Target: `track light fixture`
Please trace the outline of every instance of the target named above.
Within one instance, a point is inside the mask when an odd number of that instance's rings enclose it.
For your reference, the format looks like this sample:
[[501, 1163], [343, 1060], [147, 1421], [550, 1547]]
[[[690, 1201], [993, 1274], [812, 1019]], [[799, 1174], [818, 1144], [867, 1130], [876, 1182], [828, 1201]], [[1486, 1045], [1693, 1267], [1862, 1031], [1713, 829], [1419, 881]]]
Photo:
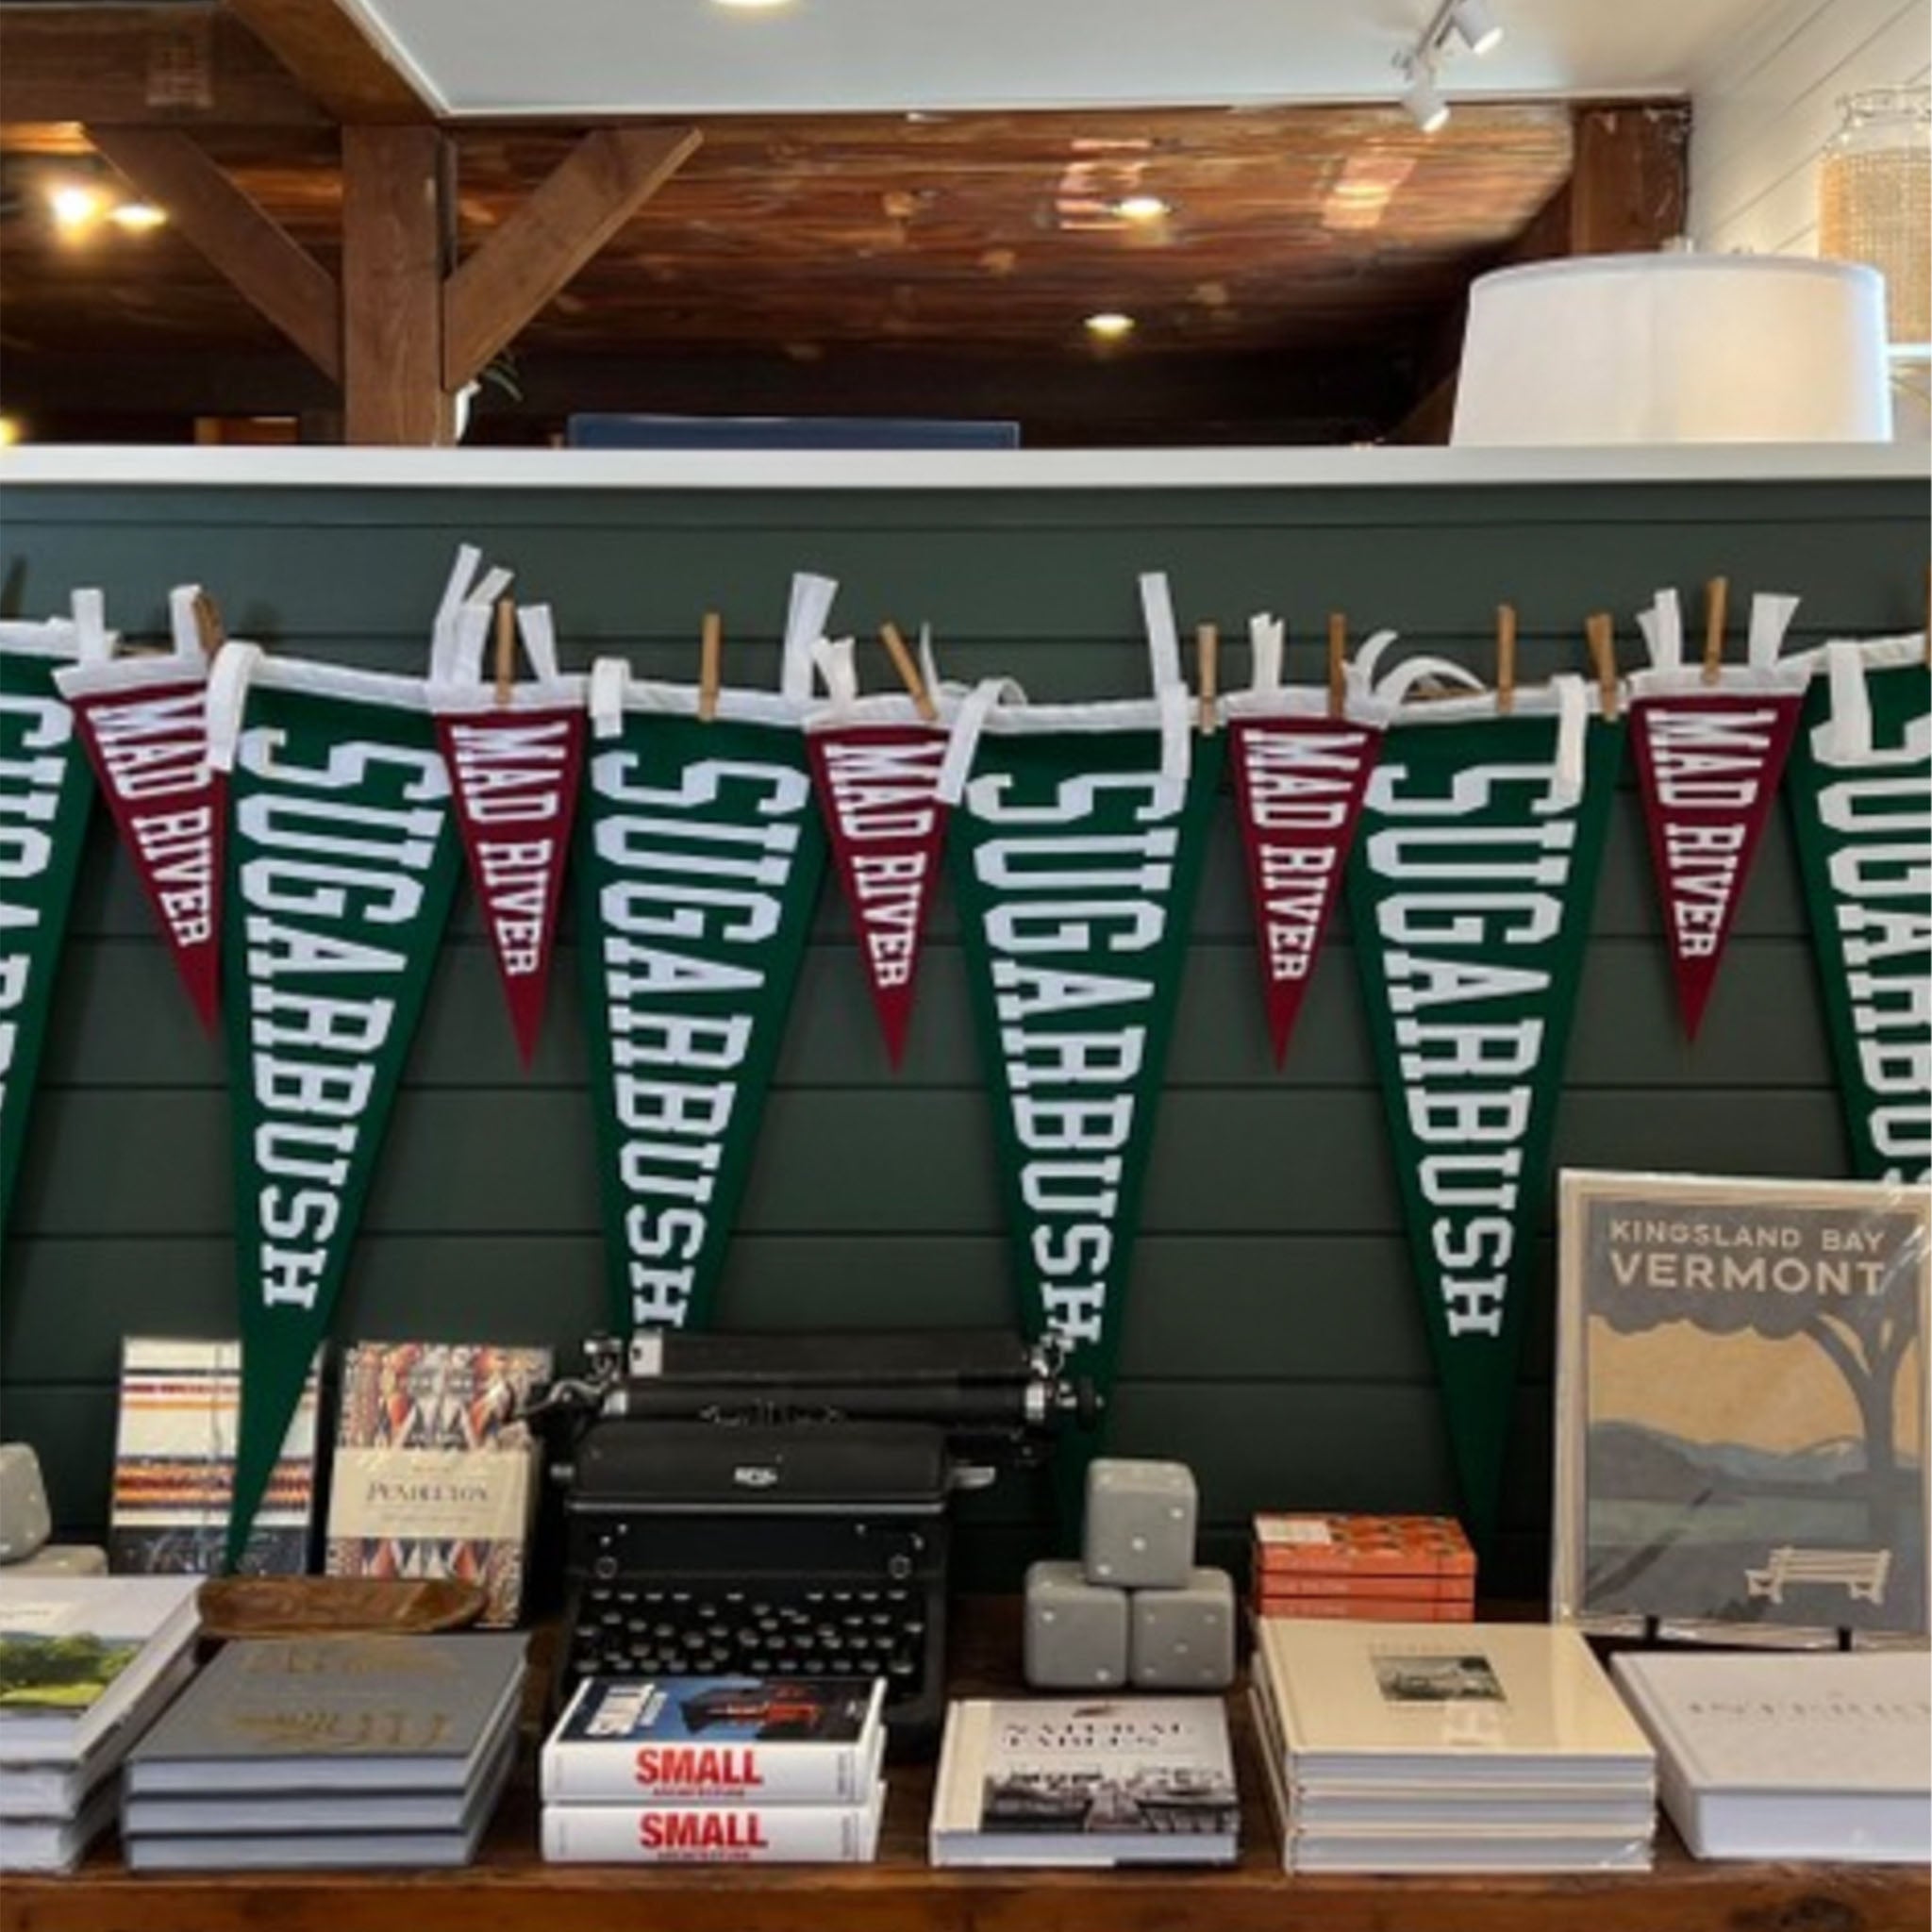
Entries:
[[1450, 27], [1473, 55], [1480, 57], [1491, 51], [1503, 39], [1503, 30], [1484, 0], [1452, 0], [1448, 12]]
[[1405, 63], [1406, 85], [1401, 104], [1424, 135], [1437, 133], [1450, 119], [1450, 106], [1436, 88], [1433, 61], [1417, 58]]
[[1442, 0], [1414, 46], [1396, 57], [1395, 64], [1404, 80], [1403, 106], [1424, 133], [1433, 133], [1446, 124], [1451, 109], [1436, 84], [1441, 62], [1463, 49], [1478, 56], [1491, 52], [1502, 39], [1503, 31], [1486, 0]]

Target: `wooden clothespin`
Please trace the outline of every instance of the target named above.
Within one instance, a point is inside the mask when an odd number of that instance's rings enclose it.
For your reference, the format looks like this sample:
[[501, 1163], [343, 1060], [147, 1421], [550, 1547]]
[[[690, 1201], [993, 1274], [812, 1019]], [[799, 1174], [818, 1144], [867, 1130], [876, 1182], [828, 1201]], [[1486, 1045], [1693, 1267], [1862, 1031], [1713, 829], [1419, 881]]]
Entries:
[[198, 590], [192, 607], [197, 632], [204, 654], [210, 658], [217, 655], [225, 641], [225, 632], [218, 603], [206, 590]]
[[1204, 736], [1213, 736], [1218, 724], [1218, 627], [1210, 623], [1202, 623], [1196, 628], [1197, 672], [1199, 687], [1199, 729]]
[[1511, 604], [1498, 605], [1496, 614], [1497, 668], [1497, 711], [1499, 716], [1512, 716], [1516, 683], [1517, 612]]
[[1598, 679], [1602, 717], [1607, 722], [1614, 722], [1617, 709], [1617, 668], [1615, 656], [1613, 619], [1609, 613], [1600, 612], [1587, 616], [1585, 627], [1589, 652]]
[[702, 620], [700, 677], [697, 716], [701, 722], [712, 722], [716, 715], [721, 683], [723, 641], [722, 617], [717, 611], [707, 611]]
[[506, 596], [498, 600], [494, 614], [494, 698], [498, 708], [508, 708], [512, 701], [516, 631], [515, 608], [512, 598]]
[[1339, 719], [1344, 715], [1346, 700], [1346, 683], [1345, 663], [1347, 645], [1347, 623], [1345, 613], [1338, 610], [1330, 612], [1327, 623], [1327, 661], [1328, 716]]
[[1719, 683], [1724, 641], [1728, 587], [1728, 578], [1720, 575], [1708, 581], [1706, 593], [1706, 636], [1702, 670], [1704, 682], [1707, 687]]
[[888, 621], [880, 625], [879, 636], [896, 673], [911, 699], [918, 716], [924, 722], [930, 724], [938, 721], [938, 709], [918, 665], [904, 638], [893, 622]]

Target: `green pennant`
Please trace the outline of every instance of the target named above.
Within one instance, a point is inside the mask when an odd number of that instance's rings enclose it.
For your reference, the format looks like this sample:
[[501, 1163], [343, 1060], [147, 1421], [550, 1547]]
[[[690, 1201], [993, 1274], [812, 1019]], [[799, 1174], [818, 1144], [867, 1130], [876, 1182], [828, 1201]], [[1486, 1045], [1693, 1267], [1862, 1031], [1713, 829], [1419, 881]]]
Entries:
[[997, 1150], [1023, 1312], [1029, 1334], [1056, 1334], [1067, 1349], [1069, 1371], [1109, 1386], [1121, 1341], [1140, 1202], [1205, 841], [1221, 777], [1223, 737], [1196, 740], [1186, 784], [1160, 778], [1155, 732], [1055, 730], [985, 736], [948, 835], [968, 976], [995, 1114]]
[[802, 734], [795, 726], [626, 712], [618, 740], [591, 742], [575, 866], [612, 1315], [621, 1332], [647, 1326], [703, 1326], [708, 1322], [824, 870], [825, 847]]
[[27, 1120], [92, 792], [92, 782], [69, 707], [55, 688], [53, 673], [69, 658], [8, 649], [0, 664], [0, 1230], [9, 1224], [14, 1190], [25, 1156]]
[[1559, 720], [1550, 715], [1484, 716], [1457, 722], [1398, 724], [1389, 735], [1368, 794], [1350, 875], [1351, 922], [1412, 1252], [1465, 1507], [1479, 1537], [1493, 1531], [1511, 1420], [1532, 1242], [1544, 1218], [1547, 1159], [1567, 1041], [1624, 733], [1622, 724], [1588, 724], [1581, 797], [1564, 804], [1556, 786]]
[[1833, 729], [1835, 693], [1830, 676], [1814, 675], [1787, 779], [1808, 913], [1851, 1146], [1853, 1174], [1860, 1179], [1924, 1180], [1932, 1171], [1932, 684], [1914, 648], [1887, 668], [1861, 669], [1871, 729], [1843, 735]]
[[305, 675], [312, 667], [262, 664], [250, 687], [232, 774], [224, 987], [232, 1092], [242, 1389], [228, 1565], [238, 1560], [337, 1296], [452, 902], [460, 861], [446, 774], [426, 712], [401, 704], [273, 687], [271, 678]]

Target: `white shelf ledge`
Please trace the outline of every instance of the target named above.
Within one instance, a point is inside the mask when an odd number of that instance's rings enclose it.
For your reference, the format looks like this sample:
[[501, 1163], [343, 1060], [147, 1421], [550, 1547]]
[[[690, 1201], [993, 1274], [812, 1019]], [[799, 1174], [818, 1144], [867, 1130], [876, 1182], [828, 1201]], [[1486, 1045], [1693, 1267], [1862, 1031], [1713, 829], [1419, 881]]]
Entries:
[[1043, 490], [1468, 487], [1517, 485], [1932, 479], [1932, 453], [1924, 445], [1725, 445], [1545, 449], [1327, 447], [958, 452], [668, 452], [283, 447], [26, 445], [0, 452], [0, 486], [75, 486], [434, 488], [677, 491]]

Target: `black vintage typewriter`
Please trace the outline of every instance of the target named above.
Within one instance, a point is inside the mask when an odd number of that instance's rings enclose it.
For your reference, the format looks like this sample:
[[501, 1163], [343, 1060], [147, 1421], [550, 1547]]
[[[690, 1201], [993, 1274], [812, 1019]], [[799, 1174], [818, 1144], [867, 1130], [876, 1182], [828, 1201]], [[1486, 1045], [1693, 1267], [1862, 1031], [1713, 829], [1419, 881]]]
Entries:
[[555, 1690], [561, 1698], [586, 1674], [750, 1674], [769, 1678], [885, 1677], [894, 1740], [903, 1747], [943, 1717], [949, 1505], [953, 1492], [991, 1483], [1003, 1464], [1040, 1458], [1063, 1413], [1091, 1414], [1091, 1396], [1062, 1379], [1058, 1352], [999, 1332], [929, 1332], [872, 1335], [638, 1335], [629, 1344], [594, 1341], [587, 1376], [554, 1385], [539, 1407], [574, 1416], [558, 1473], [565, 1482], [567, 1624]]

